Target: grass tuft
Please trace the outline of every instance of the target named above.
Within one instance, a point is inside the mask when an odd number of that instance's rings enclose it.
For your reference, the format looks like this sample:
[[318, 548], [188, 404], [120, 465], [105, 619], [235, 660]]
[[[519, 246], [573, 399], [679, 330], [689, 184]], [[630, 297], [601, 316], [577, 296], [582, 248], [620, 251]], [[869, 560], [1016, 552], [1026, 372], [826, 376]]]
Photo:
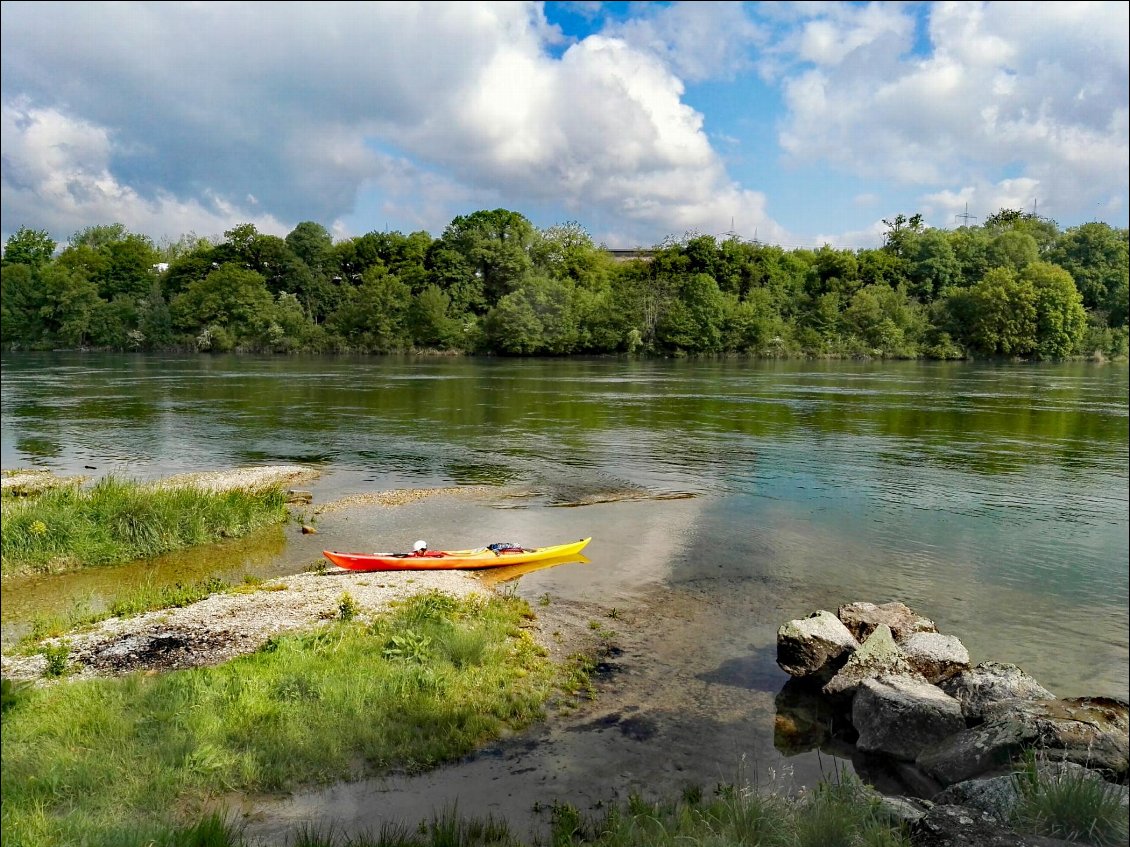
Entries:
[[1, 497], [0, 568], [3, 573], [46, 572], [118, 564], [230, 538], [241, 537], [261, 527], [285, 522], [287, 515], [284, 491], [278, 487], [252, 491], [211, 492], [193, 488], [162, 488], [107, 476], [91, 487], [62, 486], [29, 498]]
[[1038, 774], [1034, 755], [1029, 755], [1022, 770], [1015, 776], [1019, 798], [1013, 813], [1013, 824], [1018, 831], [1103, 847], [1127, 844], [1130, 839], [1130, 823], [1118, 788], [1090, 772], [1065, 770], [1053, 775]]

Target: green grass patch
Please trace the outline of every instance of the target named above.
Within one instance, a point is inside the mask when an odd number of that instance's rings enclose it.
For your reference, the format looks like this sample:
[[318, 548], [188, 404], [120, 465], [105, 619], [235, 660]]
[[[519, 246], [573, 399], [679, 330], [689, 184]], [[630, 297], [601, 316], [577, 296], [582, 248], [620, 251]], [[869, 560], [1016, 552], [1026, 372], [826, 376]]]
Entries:
[[1018, 831], [1057, 838], [1098, 847], [1113, 847], [1127, 844], [1130, 839], [1130, 821], [1116, 786], [1106, 782], [1093, 773], [1067, 771], [1053, 776], [1041, 776], [1037, 773], [1034, 756], [1029, 754], [1024, 768], [1015, 776], [1019, 798], [1013, 813], [1013, 825]]
[[162, 489], [146, 484], [106, 477], [92, 487], [62, 486], [35, 497], [0, 497], [2, 524], [0, 531], [0, 572], [9, 573], [63, 570], [119, 564], [225, 539], [241, 537], [259, 528], [287, 521], [285, 494], [280, 487], [251, 491], [209, 492], [189, 487]]
[[910, 847], [907, 835], [899, 826], [891, 822], [857, 779], [845, 776], [835, 782], [826, 782], [798, 797], [754, 790], [751, 786], [718, 785], [709, 801], [699, 791], [685, 790], [680, 800], [648, 803], [637, 796], [630, 798], [625, 809], [614, 808], [601, 818], [585, 819], [570, 805], [554, 805], [551, 810], [551, 843], [556, 847], [654, 847], [696, 845], [707, 847], [737, 847], [741, 845], [768, 847]]
[[556, 674], [545, 653], [521, 626], [530, 613], [527, 604], [513, 597], [459, 600], [433, 593], [413, 599], [368, 626], [356, 620], [334, 622], [312, 633], [274, 638], [259, 652], [216, 667], [5, 690], [2, 737], [2, 838], [4, 845], [184, 843], [171, 827], [193, 820], [205, 800], [233, 790], [262, 791], [357, 777], [360, 762], [372, 773], [390, 769], [421, 770], [464, 755], [508, 729], [521, 727], [540, 717]]

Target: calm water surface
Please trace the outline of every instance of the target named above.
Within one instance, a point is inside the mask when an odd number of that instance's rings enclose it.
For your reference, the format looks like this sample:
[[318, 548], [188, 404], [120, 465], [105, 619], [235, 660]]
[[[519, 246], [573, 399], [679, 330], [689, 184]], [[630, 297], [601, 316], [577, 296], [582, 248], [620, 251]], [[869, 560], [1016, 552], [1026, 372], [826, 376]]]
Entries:
[[[308, 463], [324, 472], [313, 488], [316, 503], [366, 491], [411, 487], [488, 485], [488, 497], [432, 501], [361, 517], [324, 518], [317, 537], [277, 532], [174, 563], [173, 572], [292, 572], [318, 557], [321, 548], [403, 550], [418, 536], [436, 547], [466, 547], [501, 539], [541, 546], [592, 534], [588, 563], [523, 576], [519, 592], [625, 605], [646, 594], [688, 598], [686, 619], [651, 651], [671, 662], [671, 672], [776, 693], [786, 679], [774, 665], [774, 629], [787, 619], [855, 600], [902, 600], [966, 643], [974, 660], [1015, 661], [1059, 695], [1128, 695], [1128, 374], [1126, 365], [989, 365], [957, 363], [781, 363], [656, 361], [165, 357], [59, 354], [3, 355], [2, 467], [37, 466], [65, 474], [118, 475], [141, 479], [249, 464]], [[137, 578], [129, 569], [117, 573], [4, 581], [3, 609], [7, 628], [47, 604], [95, 599], [110, 580]]]

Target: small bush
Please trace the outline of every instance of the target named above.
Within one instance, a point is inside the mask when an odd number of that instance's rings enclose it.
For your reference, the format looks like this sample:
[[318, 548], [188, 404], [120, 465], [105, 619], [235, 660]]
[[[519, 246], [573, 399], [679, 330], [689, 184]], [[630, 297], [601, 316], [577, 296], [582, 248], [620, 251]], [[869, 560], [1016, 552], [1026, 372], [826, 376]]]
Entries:
[[41, 651], [47, 661], [44, 673], [47, 677], [57, 678], [65, 675], [69, 669], [69, 657], [70, 653], [69, 644], [65, 641], [59, 644], [45, 647]]
[[360, 611], [360, 607], [356, 600], [347, 592], [343, 592], [339, 599], [338, 611], [340, 621], [347, 622], [353, 620]]
[[450, 628], [438, 639], [438, 649], [458, 668], [470, 667], [481, 663], [490, 640], [486, 633], [481, 630], [468, 629], [463, 627], [455, 626]]

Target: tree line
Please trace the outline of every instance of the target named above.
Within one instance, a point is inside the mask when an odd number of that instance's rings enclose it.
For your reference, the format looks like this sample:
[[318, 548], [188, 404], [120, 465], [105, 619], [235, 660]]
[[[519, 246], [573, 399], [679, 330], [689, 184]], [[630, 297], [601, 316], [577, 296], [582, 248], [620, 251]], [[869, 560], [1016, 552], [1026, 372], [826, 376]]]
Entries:
[[947, 230], [925, 227], [920, 215], [887, 219], [883, 247], [871, 249], [795, 249], [692, 233], [656, 246], [645, 259], [617, 261], [576, 221], [540, 230], [519, 212], [496, 208], [456, 217], [437, 239], [426, 233], [374, 232], [338, 241], [320, 224], [303, 221], [282, 239], [243, 223], [213, 240], [189, 235], [161, 246], [119, 224], [92, 226], [76, 234], [61, 248], [45, 231], [22, 228], [6, 240], [0, 271], [0, 333], [6, 350], [74, 349], [288, 353], [437, 351], [511, 355], [599, 354], [806, 356], [960, 359], [1004, 356], [1047, 360], [1079, 356], [1126, 357], [1128, 342], [1128, 231], [1094, 221], [1062, 231], [1053, 220], [1004, 208], [979, 225]]

